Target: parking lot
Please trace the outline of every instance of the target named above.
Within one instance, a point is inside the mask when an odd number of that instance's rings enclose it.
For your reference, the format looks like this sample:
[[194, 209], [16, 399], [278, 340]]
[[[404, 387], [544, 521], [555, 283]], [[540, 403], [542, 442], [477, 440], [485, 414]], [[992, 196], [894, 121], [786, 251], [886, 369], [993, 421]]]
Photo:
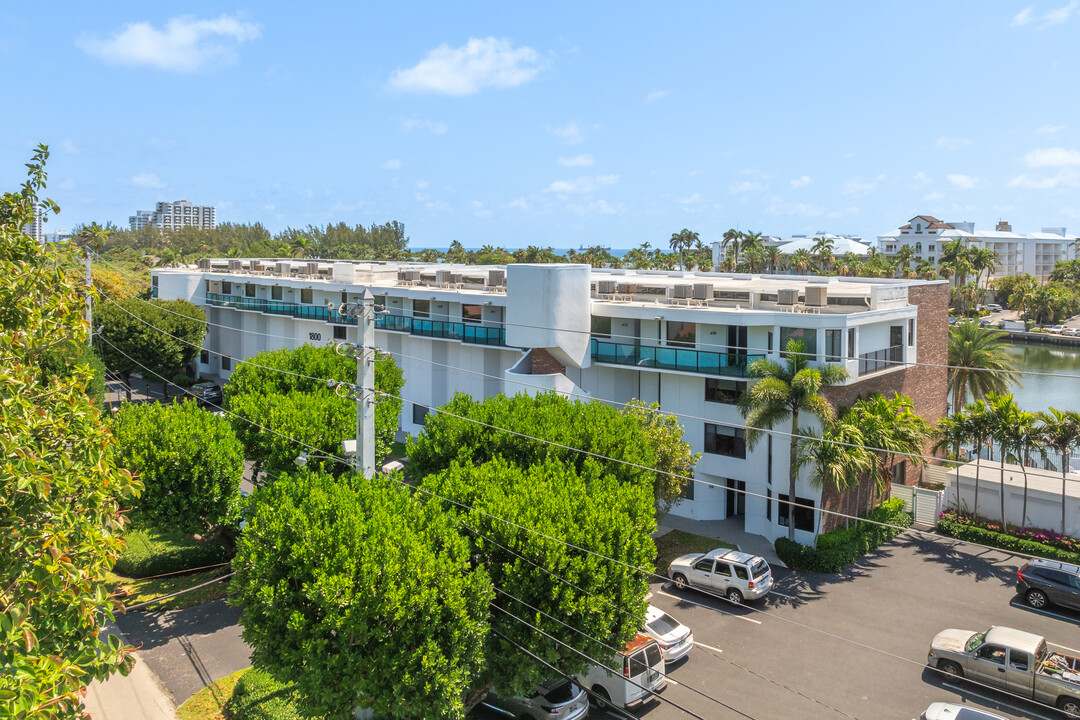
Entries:
[[[1014, 600], [1015, 571], [1023, 561], [1004, 553], [966, 546], [949, 539], [920, 537], [908, 532], [837, 577], [776, 570], [776, 591], [764, 602], [740, 609], [696, 591], [679, 591], [669, 585], [654, 584], [652, 602], [692, 628], [697, 646], [687, 660], [670, 668], [671, 683], [662, 695], [706, 718], [806, 718], [915, 718], [934, 701], [967, 703], [1013, 718], [1060, 718], [1053, 709], [966, 684], [947, 684], [924, 666], [929, 643], [937, 632], [948, 627], [981, 630], [993, 625], [1005, 625], [1044, 635], [1053, 645], [1080, 647], [1080, 614], [1069, 611], [1038, 612]], [[667, 703], [655, 702], [635, 714], [652, 719], [687, 717]], [[721, 700], [745, 717], [691, 691], [691, 686]]]

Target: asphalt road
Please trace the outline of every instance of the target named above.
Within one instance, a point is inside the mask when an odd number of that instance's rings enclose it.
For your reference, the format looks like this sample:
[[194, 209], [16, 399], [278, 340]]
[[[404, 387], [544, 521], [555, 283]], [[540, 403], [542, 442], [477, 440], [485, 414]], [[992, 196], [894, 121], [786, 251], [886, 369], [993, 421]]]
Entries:
[[[963, 683], [950, 686], [924, 667], [931, 637], [946, 627], [980, 630], [993, 625], [1005, 625], [1045, 635], [1050, 643], [1080, 648], [1080, 614], [1069, 611], [1037, 612], [1016, 601], [1013, 585], [1020, 560], [1008, 554], [966, 546], [949, 539], [920, 537], [908, 533], [896, 539], [837, 577], [777, 570], [776, 593], [759, 605], [739, 609], [695, 591], [679, 592], [670, 586], [653, 586], [653, 602], [693, 629], [697, 646], [686, 662], [670, 670], [671, 679], [709, 693], [752, 718], [854, 718], [860, 720], [917, 718], [933, 701], [967, 703], [1013, 718], [1059, 718], [1055, 710]], [[707, 718], [745, 717], [696, 695], [684, 686], [672, 685], [662, 694]], [[670, 705], [658, 704], [638, 715], [652, 719], [687, 717]]]

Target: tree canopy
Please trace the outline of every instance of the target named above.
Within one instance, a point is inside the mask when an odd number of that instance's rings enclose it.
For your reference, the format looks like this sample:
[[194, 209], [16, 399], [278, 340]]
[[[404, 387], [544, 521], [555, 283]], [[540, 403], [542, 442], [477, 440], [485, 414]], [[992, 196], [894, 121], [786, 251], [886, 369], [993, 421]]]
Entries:
[[[117, 669], [126, 674], [134, 660], [115, 636], [99, 637], [99, 627], [113, 615], [114, 605], [105, 588], [105, 576], [122, 548], [121, 534], [125, 519], [119, 510], [139, 491], [139, 484], [115, 464], [111, 437], [87, 391], [93, 376], [88, 364], [78, 360], [77, 348], [87, 335], [81, 284], [63, 269], [76, 260], [73, 246], [42, 246], [21, 230], [35, 215], [34, 203], [41, 202], [48, 211], [59, 211], [52, 201], [38, 198], [46, 183], [47, 146], [41, 145], [28, 165], [28, 179], [19, 191], [0, 196], [0, 338], [0, 452], [5, 459], [0, 465], [0, 585], [3, 589], [3, 611], [0, 618], [0, 716], [7, 718], [66, 719], [81, 716], [80, 689], [92, 679], [103, 679]], [[58, 351], [65, 361], [45, 366]]]
[[200, 409], [197, 402], [191, 399], [170, 405], [124, 403], [112, 424], [119, 450], [118, 462], [137, 475], [144, 485], [145, 492], [132, 513], [133, 520], [160, 528], [174, 528], [190, 534], [203, 532], [226, 522], [239, 499], [239, 484], [244, 472], [244, 450], [227, 419]]

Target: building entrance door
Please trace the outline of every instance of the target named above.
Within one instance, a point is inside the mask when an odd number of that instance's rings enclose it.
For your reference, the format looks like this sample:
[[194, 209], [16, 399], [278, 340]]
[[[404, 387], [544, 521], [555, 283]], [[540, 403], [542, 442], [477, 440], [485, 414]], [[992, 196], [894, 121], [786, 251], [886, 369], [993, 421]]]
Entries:
[[734, 480], [729, 478], [726, 482], [727, 487], [726, 494], [726, 517], [745, 516], [745, 502], [746, 498], [745, 491], [745, 482]]

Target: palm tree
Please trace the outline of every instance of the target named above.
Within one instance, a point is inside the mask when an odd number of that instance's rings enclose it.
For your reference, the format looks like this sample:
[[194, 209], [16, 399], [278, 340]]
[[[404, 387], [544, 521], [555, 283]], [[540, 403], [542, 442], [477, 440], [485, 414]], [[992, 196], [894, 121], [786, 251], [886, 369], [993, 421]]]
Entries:
[[740, 399], [740, 411], [746, 420], [745, 443], [749, 450], [772, 428], [790, 417], [791, 433], [789, 455], [789, 540], [794, 541], [795, 532], [793, 511], [798, 477], [797, 456], [797, 439], [800, 414], [807, 413], [819, 420], [824, 427], [834, 419], [834, 411], [822, 394], [824, 390], [845, 380], [849, 374], [840, 365], [827, 364], [821, 368], [810, 367], [805, 345], [802, 341], [792, 339], [788, 341], [782, 363], [766, 358], [755, 360], [749, 367], [749, 376], [758, 380]]
[[990, 440], [995, 424], [985, 400], [980, 400], [966, 406], [964, 416], [966, 418], [965, 435], [972, 443], [975, 456], [976, 468], [974, 494], [973, 514], [978, 514], [978, 501], [981, 464], [981, 453], [983, 446]]
[[939, 419], [934, 435], [936, 442], [932, 450], [936, 454], [944, 450], [951, 450], [952, 458], [958, 461], [960, 457], [960, 448], [968, 439], [968, 420], [965, 413], [961, 410]]
[[738, 253], [741, 239], [743, 235], [741, 232], [735, 229], [729, 229], [722, 235], [721, 245], [721, 249], [725, 254], [729, 247], [732, 248], [736, 266], [738, 259]]
[[[821, 436], [817, 436], [811, 428], [804, 428], [799, 432], [803, 437], [798, 440], [796, 463], [796, 473], [809, 464], [811, 469], [808, 479], [810, 486], [818, 490], [831, 489], [842, 495], [857, 487], [863, 475], [870, 472], [874, 463], [871, 453], [864, 449], [865, 442], [858, 428], [839, 421], [824, 431]], [[824, 514], [819, 512], [819, 519], [815, 526], [815, 537], [822, 529]], [[847, 515], [852, 515], [849, 506]]]
[[977, 287], [979, 283], [979, 278], [984, 270], [986, 271], [986, 289], [989, 290], [989, 282], [994, 270], [997, 265], [998, 255], [997, 251], [983, 247], [973, 247], [969, 254], [971, 266], [976, 275], [975, 282]]
[[876, 462], [870, 474], [874, 482], [868, 497], [868, 509], [874, 505], [874, 493], [884, 494], [890, 480], [887, 470], [898, 458], [905, 458], [914, 465], [920, 465], [923, 461], [921, 457], [925, 443], [932, 433], [930, 424], [916, 413], [911, 398], [894, 393], [891, 398], [878, 393], [857, 400], [844, 416], [843, 421], [858, 428], [876, 457]]
[[1024, 484], [1021, 519], [1021, 530], [1026, 529], [1027, 523], [1028, 479], [1027, 468], [1030, 463], [1032, 452], [1041, 450], [1043, 446], [1043, 440], [1038, 425], [1038, 414], [1031, 412], [1018, 410], [1011, 422], [1008, 431], [1015, 452], [1014, 459], [1020, 464], [1023, 477]]
[[927, 260], [922, 260], [915, 269], [917, 276], [925, 280], [932, 280], [937, 279], [938, 274], [937, 270], [932, 263]]
[[1038, 430], [1043, 444], [1059, 453], [1061, 457], [1062, 483], [1061, 520], [1061, 535], [1066, 533], [1066, 516], [1067, 476], [1071, 451], [1080, 445], [1080, 412], [1074, 411], [1060, 411], [1051, 407], [1048, 412], [1038, 414], [1039, 421]]
[[909, 245], [904, 245], [899, 250], [894, 258], [898, 268], [902, 271], [907, 270], [911, 262], [915, 256], [915, 252], [913, 247]]
[[808, 249], [800, 248], [791, 255], [788, 261], [788, 265], [799, 274], [805, 274], [813, 261], [813, 257]]
[[813, 248], [813, 253], [816, 257], [821, 275], [826, 275], [828, 268], [835, 262], [834, 249], [834, 243], [832, 239], [826, 236], [821, 236], [814, 239]]
[[991, 438], [996, 437], [1001, 447], [1000, 484], [1000, 514], [1003, 531], [1008, 532], [1005, 504], [1005, 465], [1007, 458], [1013, 454], [1018, 439], [1014, 433], [1019, 410], [1011, 394], [1000, 395], [996, 394], [990, 394], [985, 398], [988, 410], [988, 420], [991, 426]]
[[765, 266], [767, 261], [767, 256], [764, 247], [758, 242], [756, 243], [750, 243], [744, 246], [745, 250], [744, 257], [747, 263], [748, 272], [754, 273], [761, 272]]
[[679, 252], [680, 268], [685, 268], [683, 260], [683, 252], [693, 247], [695, 243], [699, 241], [699, 234], [684, 228], [678, 233], [673, 233], [669, 241], [669, 246], [673, 252]]
[[784, 267], [784, 256], [778, 246], [773, 245], [766, 248], [765, 253], [769, 273], [775, 273]]
[[981, 328], [973, 320], [963, 320], [950, 327], [948, 345], [949, 384], [952, 395], [952, 409], [954, 413], [961, 408], [969, 393], [973, 399], [984, 398], [988, 393], [1005, 394], [1011, 384], [1020, 385], [1016, 368], [1004, 350], [1009, 346], [1005, 341], [1006, 333], [988, 328]]
[[299, 235], [292, 240], [290, 250], [290, 257], [297, 258], [307, 257], [309, 242], [307, 238]]

